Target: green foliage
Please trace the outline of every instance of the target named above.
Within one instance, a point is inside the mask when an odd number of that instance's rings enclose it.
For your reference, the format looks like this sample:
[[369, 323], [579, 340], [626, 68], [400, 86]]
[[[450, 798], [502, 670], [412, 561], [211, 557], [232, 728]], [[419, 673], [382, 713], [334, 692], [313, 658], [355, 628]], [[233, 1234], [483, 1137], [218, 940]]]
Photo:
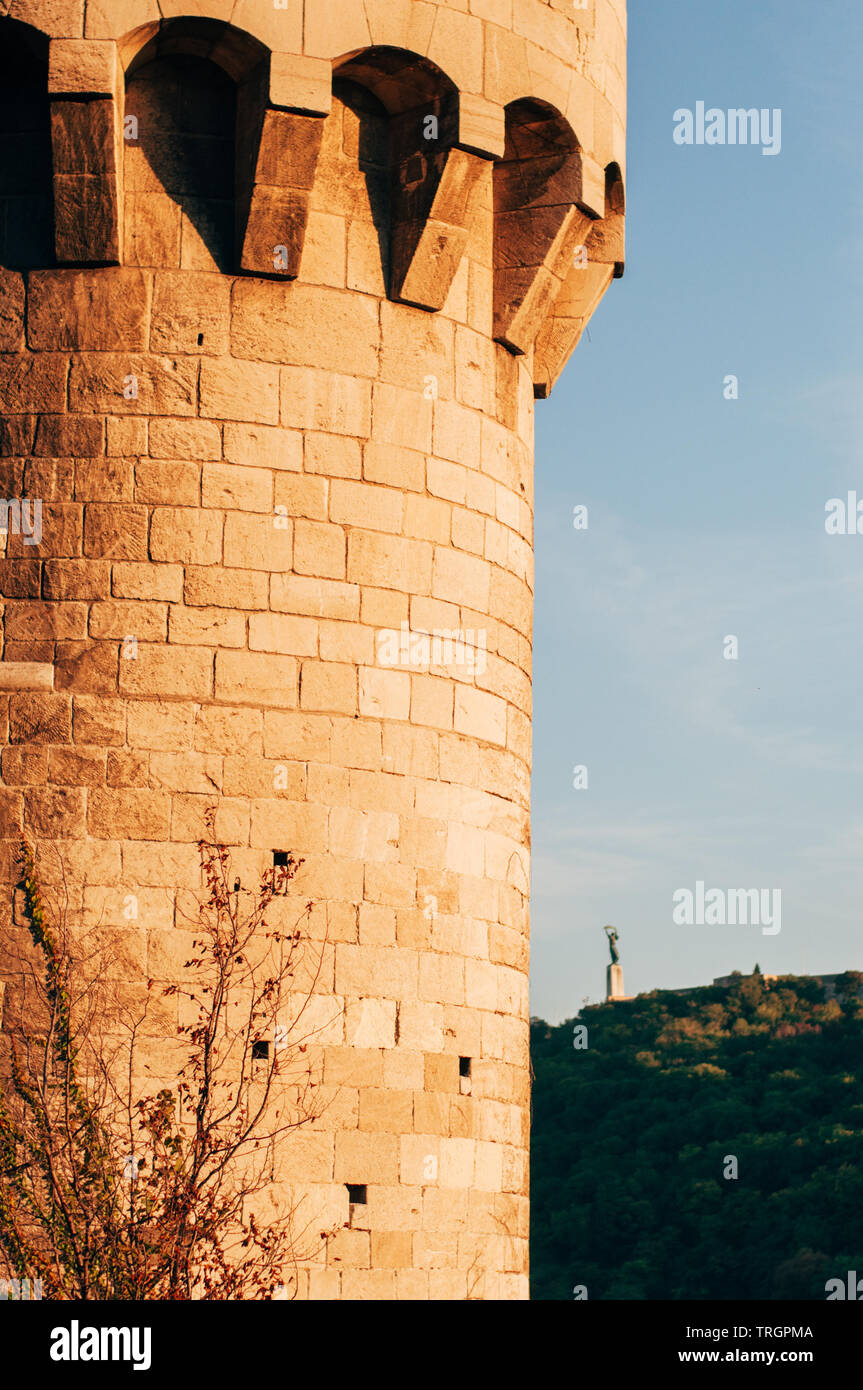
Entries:
[[[558, 1027], [532, 1020], [531, 1045], [534, 1071], [532, 1157], [532, 1298], [569, 1301], [574, 1285], [585, 1284], [590, 1299], [825, 1299], [825, 1280], [863, 1267], [863, 1006], [858, 999], [863, 975], [849, 971], [839, 982], [836, 1001], [827, 1001], [818, 981], [786, 976], [767, 986], [759, 973], [683, 996], [659, 991], [627, 1002], [586, 1007], [576, 1021], [588, 1027], [588, 1048], [572, 1048], [573, 1020]], [[738, 1179], [723, 1177], [727, 1155], [738, 1159]]]

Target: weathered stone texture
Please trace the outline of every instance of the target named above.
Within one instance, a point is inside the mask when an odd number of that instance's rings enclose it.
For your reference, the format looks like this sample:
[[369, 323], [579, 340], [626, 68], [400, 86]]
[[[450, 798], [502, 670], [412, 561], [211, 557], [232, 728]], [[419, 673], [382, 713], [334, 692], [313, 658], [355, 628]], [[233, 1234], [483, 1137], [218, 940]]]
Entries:
[[[41, 536], [3, 536], [0, 857], [8, 878], [19, 833], [61, 846], [86, 919], [124, 925], [120, 904], [133, 891], [146, 907], [139, 968], [169, 980], [187, 948], [177, 902], [199, 883], [196, 846], [210, 803], [248, 881], [287, 849], [306, 859], [284, 911], [315, 899], [310, 929], [324, 952], [311, 1000], [312, 1056], [328, 1104], [320, 1121], [280, 1147], [271, 1198], [305, 1197], [308, 1217], [342, 1229], [300, 1275], [304, 1298], [525, 1298], [527, 1265], [528, 937], [534, 396], [547, 394], [623, 257], [624, 0], [423, 0], [290, 0], [280, 8], [253, 0], [13, 0], [10, 12], [52, 39], [44, 80], [52, 107], [56, 262], [0, 255], [0, 496], [41, 499]], [[231, 22], [234, 30], [161, 53], [139, 46], [182, 14]], [[368, 1202], [348, 1208], [347, 1184], [366, 1185]], [[121, 138], [121, 111], [138, 119], [138, 138]], [[170, 1083], [174, 1053], [152, 1040]], [[333, 79], [333, 61], [355, 54]]]

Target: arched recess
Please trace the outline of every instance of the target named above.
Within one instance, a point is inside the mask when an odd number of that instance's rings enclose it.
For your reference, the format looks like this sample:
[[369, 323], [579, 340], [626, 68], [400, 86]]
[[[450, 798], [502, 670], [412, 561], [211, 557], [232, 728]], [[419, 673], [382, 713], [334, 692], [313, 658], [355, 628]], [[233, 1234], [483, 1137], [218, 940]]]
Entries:
[[[357, 220], [366, 226], [349, 224], [348, 237], [368, 245], [370, 225], [374, 227], [389, 298], [430, 310], [442, 308], [467, 245], [472, 194], [486, 161], [475, 153], [459, 148], [459, 93], [453, 82], [431, 61], [404, 49], [376, 46], [348, 55], [334, 63], [334, 92], [337, 108], [329, 119], [342, 125], [342, 155], [353, 157], [366, 185]], [[330, 167], [332, 139], [324, 139], [329, 152], [321, 168], [329, 189], [335, 190], [337, 171]]]
[[389, 150], [389, 114], [380, 100], [363, 83], [337, 76], [332, 80], [332, 110], [323, 124], [321, 148], [311, 206], [317, 228], [327, 229], [321, 234], [332, 258], [337, 254], [346, 257], [349, 288], [386, 297], [389, 282], [391, 205]]
[[496, 162], [494, 172], [494, 270], [495, 280], [494, 337], [516, 354], [528, 353], [563, 281], [575, 249], [593, 221], [583, 202], [583, 160], [578, 140], [565, 118], [553, 107], [535, 99], [520, 99], [506, 107], [506, 143], [503, 158]]
[[20, 270], [54, 265], [50, 99], [48, 92], [48, 38], [28, 25], [8, 18], [0, 18], [0, 267]]
[[247, 208], [251, 178], [246, 171], [255, 166], [256, 150], [251, 147], [260, 133], [259, 108], [263, 106], [268, 55], [262, 44], [228, 25], [207, 20], [179, 19], [143, 27], [125, 39], [120, 49], [127, 64], [124, 128], [124, 206], [125, 260], [127, 264], [230, 272], [236, 268], [243, 229], [238, 227], [238, 208]]

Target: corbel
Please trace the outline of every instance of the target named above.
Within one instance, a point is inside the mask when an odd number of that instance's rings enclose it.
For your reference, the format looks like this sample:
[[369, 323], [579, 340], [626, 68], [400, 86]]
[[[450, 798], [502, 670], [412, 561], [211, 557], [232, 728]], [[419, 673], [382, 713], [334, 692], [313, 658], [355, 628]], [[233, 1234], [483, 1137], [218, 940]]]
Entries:
[[534, 359], [534, 393], [539, 398], [547, 397], [579, 341], [584, 330], [612, 280], [622, 276], [624, 267], [625, 210], [622, 182], [608, 177], [605, 200], [606, 216], [592, 224], [588, 235], [572, 256], [550, 311], [537, 336]]
[[239, 270], [247, 273], [289, 279], [298, 277], [308, 218], [310, 201], [323, 135], [323, 123], [331, 103], [331, 71], [328, 63], [273, 53], [269, 63], [240, 87], [238, 93], [237, 170], [253, 169], [252, 179], [237, 186], [237, 243], [240, 248]]
[[[476, 193], [491, 161], [503, 153], [505, 137], [504, 109], [482, 97], [459, 94], [457, 109], [441, 110], [441, 101], [394, 118], [393, 131], [396, 148], [394, 167], [391, 299], [433, 311], [440, 310], [446, 301], [468, 243]], [[437, 122], [437, 137], [443, 148], [423, 149], [429, 118]]]
[[59, 264], [121, 264], [122, 255], [122, 140], [123, 82], [115, 40], [51, 39], [49, 51], [49, 88], [52, 132], [55, 252]]

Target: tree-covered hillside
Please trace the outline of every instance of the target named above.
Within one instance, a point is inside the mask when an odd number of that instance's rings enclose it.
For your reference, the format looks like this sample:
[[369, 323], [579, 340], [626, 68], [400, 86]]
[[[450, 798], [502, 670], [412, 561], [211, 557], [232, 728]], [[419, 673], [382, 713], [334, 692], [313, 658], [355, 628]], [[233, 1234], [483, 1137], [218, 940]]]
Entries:
[[[851, 971], [840, 979], [834, 1001], [814, 979], [784, 977], [767, 985], [759, 973], [685, 995], [657, 991], [630, 1001], [586, 1007], [577, 1019], [556, 1027], [532, 1021], [533, 1095], [532, 1184], [532, 1298], [572, 1300], [575, 1286], [586, 1286], [588, 1299], [825, 1299], [825, 1281], [856, 1269], [863, 1278], [863, 1005], [859, 998], [863, 976]], [[587, 1027], [587, 1047], [575, 1048], [575, 1023]], [[737, 1159], [738, 1178], [725, 1178], [730, 1156]]]

